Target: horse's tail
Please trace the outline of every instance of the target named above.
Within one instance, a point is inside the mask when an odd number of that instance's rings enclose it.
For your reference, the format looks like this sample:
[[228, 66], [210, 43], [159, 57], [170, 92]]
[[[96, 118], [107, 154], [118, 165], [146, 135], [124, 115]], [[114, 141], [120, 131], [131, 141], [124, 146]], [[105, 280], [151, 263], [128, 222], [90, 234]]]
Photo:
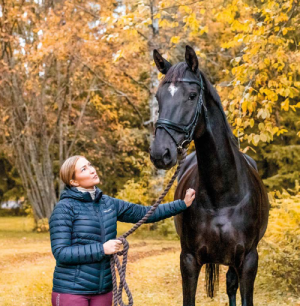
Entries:
[[219, 285], [219, 265], [215, 264], [206, 264], [205, 278], [206, 292], [208, 297], [213, 298], [218, 289]]

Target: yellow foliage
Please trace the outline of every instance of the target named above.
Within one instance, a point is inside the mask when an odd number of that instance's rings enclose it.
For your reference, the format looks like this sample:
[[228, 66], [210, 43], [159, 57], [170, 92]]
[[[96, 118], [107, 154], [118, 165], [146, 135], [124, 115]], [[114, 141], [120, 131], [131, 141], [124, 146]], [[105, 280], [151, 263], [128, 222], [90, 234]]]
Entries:
[[285, 101], [281, 103], [281, 108], [285, 110], [286, 111], [290, 110], [289, 109], [289, 99], [286, 99]]
[[36, 227], [37, 232], [48, 232], [49, 230], [49, 223], [47, 218], [42, 218], [44, 219], [39, 219], [37, 223], [37, 229]]
[[[148, 160], [148, 165], [142, 171], [141, 176], [137, 179], [132, 179], [126, 182], [123, 189], [118, 192], [117, 197], [131, 202], [144, 205], [149, 206], [153, 205], [158, 197], [163, 191], [167, 183], [171, 178], [175, 170], [173, 169], [162, 174], [158, 175], [153, 165]], [[176, 182], [175, 182], [163, 201], [163, 203], [173, 201], [173, 197], [176, 186]]]
[[[300, 257], [300, 251], [299, 247], [300, 243], [300, 192], [295, 195], [289, 195], [286, 190], [281, 194], [277, 192], [280, 198], [275, 200], [273, 194], [270, 196], [272, 209], [271, 207], [268, 228], [260, 249], [264, 258], [264, 268], [265, 277], [269, 277], [274, 282], [274, 286], [278, 286], [278, 288], [286, 288], [286, 287], [295, 292], [300, 293], [300, 276], [299, 272], [300, 266], [299, 255]], [[299, 184], [297, 183], [294, 191], [299, 191]]]
[[[300, 51], [294, 47], [295, 43], [293, 39], [299, 26], [298, 13], [291, 12], [292, 8], [296, 8], [297, 4], [290, 0], [285, 0], [279, 5], [277, 1], [267, 0], [258, 6], [247, 6], [248, 2], [242, 1], [231, 1], [217, 13], [218, 21], [231, 25], [231, 33], [236, 32], [227, 41], [221, 44], [222, 48], [230, 49], [236, 55], [231, 62], [233, 79], [231, 83], [234, 87], [230, 95], [228, 118], [231, 124], [235, 125], [237, 117], [241, 118], [245, 127], [254, 128], [262, 121], [275, 127], [276, 121], [276, 112], [298, 111], [297, 107], [300, 85], [299, 81], [300, 73], [299, 65], [300, 59]], [[248, 142], [258, 145], [259, 141], [269, 141], [274, 133], [262, 133], [258, 135], [249, 135]], [[221, 97], [228, 97], [228, 88], [220, 87]], [[236, 110], [241, 102], [242, 114]], [[260, 21], [253, 17], [257, 14], [260, 16]], [[276, 135], [284, 132], [281, 128]], [[251, 89], [251, 96], [246, 96]], [[238, 17], [234, 14], [239, 11]], [[253, 119], [249, 125], [249, 119]]]
[[175, 44], [179, 43], [180, 39], [180, 37], [178, 36], [173, 36], [170, 41], [170, 42]]

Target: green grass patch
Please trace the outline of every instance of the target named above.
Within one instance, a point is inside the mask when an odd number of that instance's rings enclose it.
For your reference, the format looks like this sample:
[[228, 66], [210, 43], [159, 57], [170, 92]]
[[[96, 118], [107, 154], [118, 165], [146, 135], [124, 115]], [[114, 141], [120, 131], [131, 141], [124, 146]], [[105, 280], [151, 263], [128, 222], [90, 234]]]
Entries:
[[0, 220], [0, 232], [29, 232], [33, 230], [35, 226], [34, 221], [32, 218], [28, 217], [1, 217]]

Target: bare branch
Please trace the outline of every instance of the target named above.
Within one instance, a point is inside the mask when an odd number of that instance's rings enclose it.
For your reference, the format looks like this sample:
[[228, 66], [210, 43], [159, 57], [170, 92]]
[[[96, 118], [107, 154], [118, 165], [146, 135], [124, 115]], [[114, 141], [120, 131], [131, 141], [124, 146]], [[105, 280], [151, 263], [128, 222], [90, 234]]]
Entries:
[[[128, 103], [132, 106], [138, 115], [141, 121], [141, 125], [142, 127], [143, 118], [140, 112], [133, 102], [131, 100], [127, 94], [123, 92], [116, 88], [115, 87], [115, 86], [110, 83], [106, 81], [93, 70], [88, 64], [81, 62], [84, 67], [85, 67], [97, 77], [97, 79], [107, 86], [111, 88], [119, 95], [125, 98]], [[78, 60], [80, 60], [79, 57]]]
[[[81, 111], [79, 118], [78, 118], [75, 130], [74, 137], [71, 144], [70, 145], [67, 151], [66, 157], [70, 157], [69, 156], [76, 141], [80, 125], [85, 112], [86, 107], [90, 100], [90, 92], [89, 92], [83, 105]], [[95, 83], [95, 79], [93, 79], [90, 88], [92, 88], [93, 87]]]
[[297, 5], [294, 1], [293, 6], [291, 10], [291, 13], [288, 19], [282, 26], [276, 36], [278, 37], [281, 33], [284, 27], [288, 24], [292, 17], [294, 12]]
[[159, 9], [159, 11], [163, 10], [167, 10], [173, 8], [177, 8], [181, 6], [187, 6], [192, 5], [196, 3], [198, 3], [201, 1], [194, 1], [194, 2], [183, 4], [176, 5], [167, 7], [165, 8]]
[[[68, 91], [68, 84], [70, 77], [70, 67], [72, 63], [73, 59], [71, 59], [69, 64], [67, 68], [67, 83], [65, 87], [61, 89], [61, 91], [64, 90], [64, 97], [61, 104], [59, 108], [58, 114], [56, 122], [54, 126], [54, 129], [51, 136], [50, 136], [47, 147], [49, 148], [50, 145], [53, 139], [60, 121], [63, 109], [66, 102], [66, 99]], [[59, 96], [58, 94], [57, 97]]]
[[126, 72], [123, 72], [124, 75], [129, 78], [135, 83], [146, 90], [147, 90], [148, 93], [151, 94], [151, 92], [149, 88], [143, 83], [136, 80]]
[[143, 33], [138, 30], [136, 30], [139, 35], [143, 37], [147, 42], [148, 40], [148, 39]]
[[75, 5], [75, 7], [85, 12], [95, 18], [98, 19], [100, 18], [100, 16], [95, 14], [95, 13], [90, 11], [84, 7], [77, 5]]

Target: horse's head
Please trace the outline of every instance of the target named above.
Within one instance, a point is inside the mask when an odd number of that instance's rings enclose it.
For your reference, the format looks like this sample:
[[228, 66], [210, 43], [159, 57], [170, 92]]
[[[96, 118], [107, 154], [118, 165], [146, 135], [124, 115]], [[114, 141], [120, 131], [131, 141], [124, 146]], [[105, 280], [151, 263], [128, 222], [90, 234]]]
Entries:
[[198, 60], [194, 50], [190, 47], [186, 45], [185, 62], [179, 63], [173, 66], [166, 60], [155, 49], [153, 56], [158, 70], [166, 76], [161, 82], [157, 91], [156, 96], [159, 106], [159, 117], [156, 126], [155, 138], [151, 146], [150, 158], [156, 167], [162, 169], [169, 169], [176, 164], [178, 156], [183, 149], [186, 148], [195, 136], [200, 136], [204, 128], [203, 112], [202, 111], [204, 99], [203, 89], [204, 90], [202, 77], [198, 67]]

